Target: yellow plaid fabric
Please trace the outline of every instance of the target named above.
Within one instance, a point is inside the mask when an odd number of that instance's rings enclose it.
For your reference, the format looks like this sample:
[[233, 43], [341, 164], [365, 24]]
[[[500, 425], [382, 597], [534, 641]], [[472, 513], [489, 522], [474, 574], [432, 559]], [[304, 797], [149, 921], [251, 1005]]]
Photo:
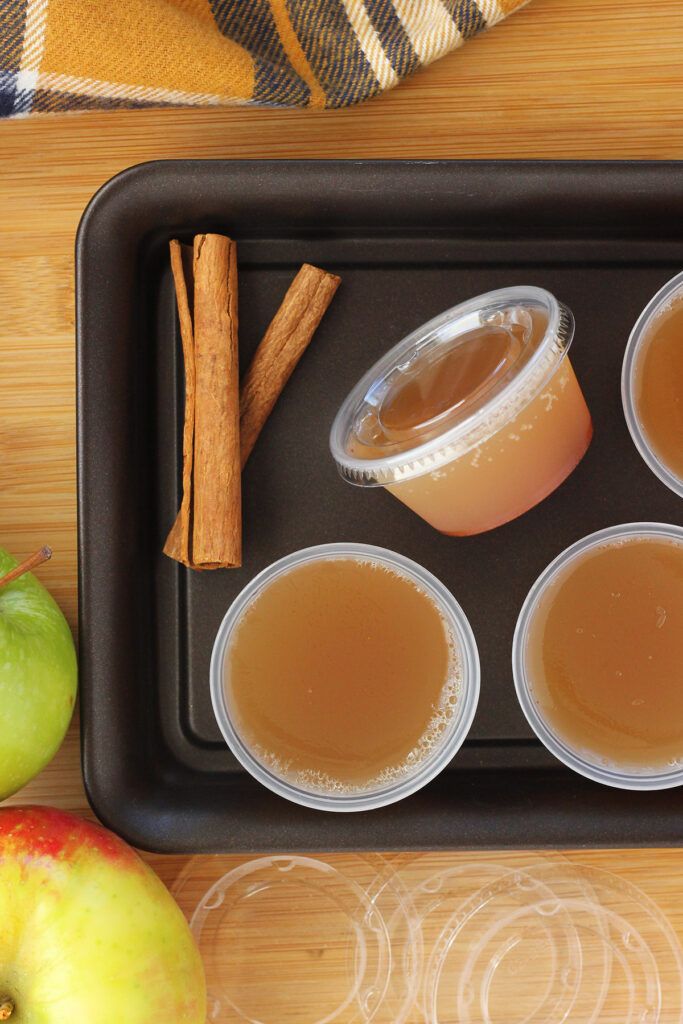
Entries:
[[17, 116], [32, 113], [174, 104], [203, 106], [247, 103], [297, 107], [339, 107], [357, 103], [395, 85], [415, 68], [431, 62], [522, 5], [527, 0], [0, 0], [0, 115]]

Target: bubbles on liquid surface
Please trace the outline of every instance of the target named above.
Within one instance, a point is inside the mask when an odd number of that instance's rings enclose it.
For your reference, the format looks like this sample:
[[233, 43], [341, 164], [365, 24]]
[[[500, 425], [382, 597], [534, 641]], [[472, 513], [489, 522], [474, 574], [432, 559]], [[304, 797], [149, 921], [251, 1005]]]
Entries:
[[438, 748], [444, 740], [459, 707], [462, 687], [459, 667], [455, 665], [444, 687], [440, 704], [416, 745], [400, 764], [388, 766], [368, 781], [356, 784], [334, 778], [325, 772], [311, 769], [292, 771], [291, 764], [285, 764], [281, 759], [260, 747], [254, 747], [254, 752], [264, 766], [293, 784], [305, 788], [335, 794], [353, 794], [375, 789], [399, 780], [416, 772]]

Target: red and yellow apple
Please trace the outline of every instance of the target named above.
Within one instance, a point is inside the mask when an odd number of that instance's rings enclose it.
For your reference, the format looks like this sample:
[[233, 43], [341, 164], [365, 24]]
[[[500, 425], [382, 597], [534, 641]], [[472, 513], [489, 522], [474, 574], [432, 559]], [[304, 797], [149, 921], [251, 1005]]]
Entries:
[[20, 1024], [204, 1024], [206, 1008], [205, 982], [201, 960], [185, 918], [161, 881], [130, 847], [108, 830], [51, 807], [0, 807], [0, 1019]]

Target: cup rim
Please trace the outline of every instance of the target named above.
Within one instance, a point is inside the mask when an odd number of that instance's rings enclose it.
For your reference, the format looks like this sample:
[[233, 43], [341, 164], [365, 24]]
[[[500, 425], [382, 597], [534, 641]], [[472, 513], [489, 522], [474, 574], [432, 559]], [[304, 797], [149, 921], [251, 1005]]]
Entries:
[[[388, 805], [414, 793], [436, 777], [455, 755], [467, 736], [477, 707], [480, 688], [480, 664], [474, 633], [460, 605], [441, 581], [418, 563], [394, 551], [373, 545], [348, 542], [315, 545], [295, 551], [275, 561], [258, 573], [240, 592], [230, 605], [217, 631], [210, 662], [210, 692], [214, 715], [226, 744], [243, 767], [255, 778], [273, 792], [302, 806], [329, 811], [364, 811]], [[235, 728], [226, 701], [223, 684], [223, 667], [230, 637], [242, 615], [257, 596], [270, 582], [298, 565], [336, 557], [349, 559], [355, 556], [372, 559], [397, 570], [424, 589], [448, 621], [459, 647], [462, 692], [459, 711], [454, 717], [441, 744], [428, 756], [412, 774], [366, 791], [335, 794], [298, 786], [278, 775], [254, 756]]]
[[568, 743], [544, 719], [531, 695], [531, 688], [527, 673], [525, 653], [529, 626], [539, 598], [560, 571], [585, 552], [621, 539], [634, 538], [662, 538], [675, 541], [683, 545], [683, 527], [659, 522], [636, 522], [616, 525], [596, 531], [574, 542], [549, 563], [532, 585], [520, 610], [513, 638], [512, 653], [512, 667], [515, 689], [520, 706], [535, 735], [559, 761], [585, 777], [612, 787], [636, 791], [668, 789], [683, 784], [683, 764], [676, 768], [647, 772], [611, 767], [597, 763]]
[[663, 285], [655, 294], [641, 312], [632, 329], [625, 350], [622, 364], [621, 387], [622, 404], [627, 426], [632, 439], [639, 453], [651, 471], [669, 488], [680, 497], [683, 497], [683, 480], [661, 461], [659, 457], [654, 451], [640, 423], [636, 410], [634, 391], [634, 380], [636, 364], [649, 325], [668, 299], [672, 298], [679, 291], [683, 294], [683, 270]]

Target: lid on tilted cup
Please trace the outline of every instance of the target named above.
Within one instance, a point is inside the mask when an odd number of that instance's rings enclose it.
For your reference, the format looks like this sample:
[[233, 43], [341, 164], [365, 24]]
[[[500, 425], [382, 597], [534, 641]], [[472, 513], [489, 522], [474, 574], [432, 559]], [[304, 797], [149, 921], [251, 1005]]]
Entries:
[[[414, 331], [383, 356], [354, 387], [340, 407], [331, 429], [330, 449], [341, 475], [352, 484], [374, 486], [403, 481], [436, 469], [486, 441], [530, 403], [556, 371], [574, 336], [574, 320], [571, 311], [546, 290], [527, 285], [490, 291], [451, 308]], [[451, 370], [447, 387], [440, 387], [446, 362]], [[463, 359], [459, 372], [452, 373], [455, 352]], [[484, 329], [490, 333], [485, 346], [477, 344]], [[429, 410], [420, 418], [419, 405]]]

